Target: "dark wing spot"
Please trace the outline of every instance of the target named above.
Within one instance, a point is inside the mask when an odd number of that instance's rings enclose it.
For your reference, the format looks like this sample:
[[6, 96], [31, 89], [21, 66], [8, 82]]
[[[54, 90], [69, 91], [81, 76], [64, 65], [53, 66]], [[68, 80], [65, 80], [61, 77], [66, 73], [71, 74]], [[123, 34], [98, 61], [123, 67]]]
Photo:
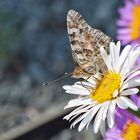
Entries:
[[80, 34], [82, 34], [83, 30], [84, 29], [79, 29]]
[[75, 45], [80, 43], [76, 40], [74, 40], [70, 42], [72, 43], [70, 44]]
[[86, 55], [86, 57], [90, 57], [92, 53], [92, 51], [88, 49], [83, 49], [83, 51]]
[[81, 54], [83, 53], [79, 50], [75, 50], [75, 52], [74, 50], [75, 54]]
[[76, 34], [74, 31], [73, 33], [68, 35], [72, 38], [74, 38]]

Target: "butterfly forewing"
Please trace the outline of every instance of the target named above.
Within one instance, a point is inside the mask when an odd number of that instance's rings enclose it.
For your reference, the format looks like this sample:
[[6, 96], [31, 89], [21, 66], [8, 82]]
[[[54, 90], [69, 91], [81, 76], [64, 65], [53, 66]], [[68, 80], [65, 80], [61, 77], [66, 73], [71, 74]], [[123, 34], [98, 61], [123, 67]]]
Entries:
[[103, 61], [101, 56], [100, 55], [100, 47], [103, 46], [107, 52], [108, 54], [109, 48], [109, 43], [111, 42], [111, 38], [109, 37], [99, 30], [95, 29], [90, 27], [79, 13], [73, 10], [71, 10], [68, 12], [67, 19], [67, 27], [70, 41], [72, 52], [73, 58], [75, 62], [77, 65], [72, 77], [79, 78], [84, 76], [96, 74], [99, 70], [101, 70], [105, 67], [105, 63]]

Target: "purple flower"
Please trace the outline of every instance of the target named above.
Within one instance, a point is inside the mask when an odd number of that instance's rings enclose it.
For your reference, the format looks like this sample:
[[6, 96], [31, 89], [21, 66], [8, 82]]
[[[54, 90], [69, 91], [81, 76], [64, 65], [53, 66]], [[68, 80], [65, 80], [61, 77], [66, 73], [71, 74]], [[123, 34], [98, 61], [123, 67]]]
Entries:
[[[112, 129], [108, 129], [105, 136], [104, 140], [140, 140], [140, 119], [128, 112], [128, 111], [120, 109], [119, 107], [116, 111], [115, 120], [115, 125]], [[139, 108], [140, 108], [140, 97], [136, 95], [132, 95], [134, 96], [131, 96], [131, 99], [136, 103]]]
[[123, 7], [119, 8], [120, 19], [117, 20], [117, 24], [119, 28], [117, 31], [117, 39], [121, 41], [122, 41], [123, 45], [125, 45], [129, 43], [135, 44], [140, 42], [140, 0], [125, 0], [125, 5]]

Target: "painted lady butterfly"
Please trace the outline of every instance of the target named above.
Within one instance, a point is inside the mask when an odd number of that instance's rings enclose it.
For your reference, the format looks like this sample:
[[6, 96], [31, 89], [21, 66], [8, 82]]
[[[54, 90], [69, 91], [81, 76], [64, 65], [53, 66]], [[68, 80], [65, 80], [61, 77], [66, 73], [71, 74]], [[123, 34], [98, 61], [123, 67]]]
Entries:
[[76, 64], [76, 67], [73, 73], [73, 77], [75, 78], [88, 77], [95, 74], [99, 71], [103, 71], [106, 67], [104, 62], [100, 55], [100, 47], [103, 46], [108, 54], [109, 52], [109, 45], [112, 39], [99, 30], [94, 28], [92, 28], [90, 27], [79, 13], [73, 10], [70, 10], [67, 15], [67, 27], [70, 41], [72, 52], [73, 58]]

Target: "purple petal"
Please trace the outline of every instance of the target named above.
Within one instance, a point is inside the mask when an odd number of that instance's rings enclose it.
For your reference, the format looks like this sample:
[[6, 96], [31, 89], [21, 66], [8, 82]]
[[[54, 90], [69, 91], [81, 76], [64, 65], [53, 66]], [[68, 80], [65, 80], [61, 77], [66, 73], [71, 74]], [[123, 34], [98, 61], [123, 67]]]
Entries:
[[125, 0], [125, 8], [129, 10], [132, 10], [133, 6], [134, 8], [134, 3], [133, 3], [129, 0]]
[[137, 95], [132, 95], [131, 98], [134, 102], [136, 105], [137, 103], [138, 108], [140, 108], [140, 97]]
[[134, 117], [134, 122], [135, 122], [140, 125], [140, 119], [136, 117]]
[[104, 139], [105, 140], [123, 140], [121, 137], [121, 132], [118, 128], [114, 127], [112, 129], [108, 129], [107, 133], [106, 131], [106, 135]]
[[[117, 108], [115, 118], [115, 123], [117, 127], [121, 130], [122, 130], [128, 119], [133, 120], [133, 116], [127, 111], [119, 108]], [[125, 117], [124, 118], [124, 116], [125, 116]], [[127, 118], [127, 119], [126, 120], [126, 118]]]
[[140, 0], [134, 0], [135, 4], [140, 4]]
[[119, 19], [117, 22], [118, 27], [119, 26], [124, 26], [122, 27], [127, 26], [129, 25], [127, 24], [129, 24], [127, 20], [125, 20]]
[[129, 34], [125, 35], [122, 35], [118, 34], [117, 39], [120, 40], [123, 45], [129, 43], [131, 40], [131, 36]]
[[129, 28], [120, 28], [122, 29], [118, 29], [117, 33], [120, 34], [129, 34], [133, 31]]

